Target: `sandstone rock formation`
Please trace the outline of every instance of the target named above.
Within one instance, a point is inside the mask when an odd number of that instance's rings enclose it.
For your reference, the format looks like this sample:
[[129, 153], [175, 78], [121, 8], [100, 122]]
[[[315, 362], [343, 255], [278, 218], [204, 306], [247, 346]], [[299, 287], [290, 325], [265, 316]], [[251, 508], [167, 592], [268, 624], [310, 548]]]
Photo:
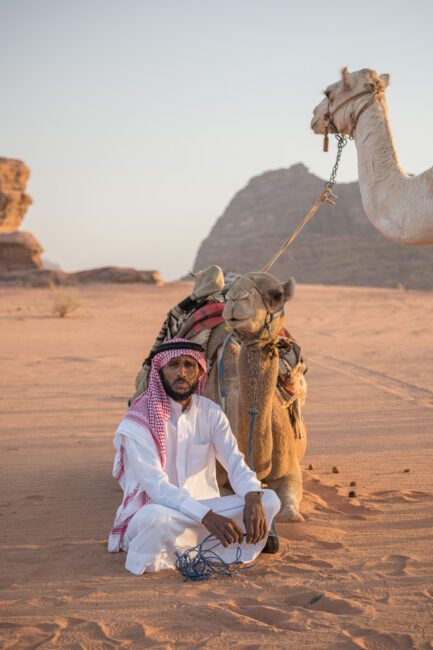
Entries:
[[33, 235], [27, 232], [10, 232], [12, 233], [0, 234], [0, 271], [7, 272], [23, 270], [32, 270], [43, 267], [40, 257], [43, 249]]
[[0, 273], [0, 286], [40, 288], [47, 288], [53, 285], [58, 286], [72, 286], [76, 284], [69, 274], [62, 271], [42, 269], [33, 269], [31, 270], [21, 270], [4, 273]]
[[28, 206], [32, 203], [31, 197], [25, 193], [26, 184], [29, 177], [30, 172], [27, 166], [21, 161], [0, 157], [0, 233], [11, 233], [16, 231], [19, 227], [23, 219]]
[[140, 283], [163, 284], [158, 271], [141, 271], [131, 268], [107, 267], [65, 274], [57, 265], [47, 264], [45, 268], [41, 257], [43, 249], [33, 235], [27, 232], [17, 232], [28, 206], [33, 200], [25, 193], [26, 183], [30, 173], [26, 165], [21, 161], [0, 157], [0, 284], [35, 287], [46, 287], [51, 284], [62, 285], [97, 282], [112, 283]]
[[26, 185], [30, 173], [27, 166], [19, 160], [0, 158], [0, 274], [18, 271], [29, 271], [42, 268], [42, 262], [40, 256], [43, 250], [38, 241], [30, 233], [17, 231], [23, 219], [28, 206], [32, 201], [30, 196], [25, 193]]
[[155, 271], [140, 271], [133, 268], [109, 267], [103, 267], [101, 268], [91, 269], [69, 274], [72, 279], [79, 283], [101, 282], [108, 283], [135, 283], [158, 284], [163, 284], [159, 272]]
[[160, 275], [157, 271], [139, 271], [131, 268], [111, 267], [105, 267], [103, 268], [87, 270], [74, 273], [69, 273], [56, 269], [48, 269], [18, 270], [5, 273], [0, 273], [0, 285], [44, 288], [53, 285], [68, 286], [80, 284], [99, 283], [104, 283], [108, 284], [117, 283], [134, 283], [155, 284], [159, 285], [163, 284]]
[[[282, 280], [292, 275], [301, 283], [388, 287], [400, 287], [433, 290], [433, 252], [431, 248], [399, 247], [382, 237], [364, 217], [358, 182], [338, 184], [335, 191], [338, 196], [337, 205], [333, 207], [325, 204], [272, 269], [272, 273]], [[314, 200], [323, 188], [324, 181], [308, 171], [302, 163], [287, 169], [269, 171], [251, 179], [247, 186], [237, 193], [200, 247], [194, 265], [194, 271], [217, 263], [226, 271], [244, 273], [255, 270], [260, 270], [309, 210]]]

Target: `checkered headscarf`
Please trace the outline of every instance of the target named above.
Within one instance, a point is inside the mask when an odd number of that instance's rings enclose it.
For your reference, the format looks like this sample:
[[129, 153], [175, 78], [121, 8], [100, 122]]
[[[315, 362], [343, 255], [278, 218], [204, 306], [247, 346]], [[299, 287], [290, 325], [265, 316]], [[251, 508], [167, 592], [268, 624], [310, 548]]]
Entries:
[[176, 349], [159, 352], [152, 359], [147, 389], [144, 393], [134, 400], [126, 414], [124, 419], [130, 419], [144, 425], [151, 433], [159, 452], [163, 468], [165, 468], [166, 455], [165, 448], [165, 423], [169, 418], [171, 414], [170, 402], [162, 384], [160, 374], [161, 369], [172, 359], [184, 355], [192, 356], [198, 363], [203, 371], [198, 383], [196, 394], [202, 394], [207, 380], [207, 369], [205, 357], [201, 352], [190, 348], [191, 341], [178, 337], [172, 339], [169, 343], [185, 343], [185, 348]]

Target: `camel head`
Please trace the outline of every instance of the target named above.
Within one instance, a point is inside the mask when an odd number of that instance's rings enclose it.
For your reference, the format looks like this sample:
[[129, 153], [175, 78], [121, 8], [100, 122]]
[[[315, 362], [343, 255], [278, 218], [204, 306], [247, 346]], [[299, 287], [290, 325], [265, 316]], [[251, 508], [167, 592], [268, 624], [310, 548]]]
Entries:
[[234, 278], [232, 283], [228, 285], [224, 292], [225, 296], [225, 304], [223, 316], [227, 323], [245, 338], [250, 339], [272, 338], [276, 336], [282, 325], [283, 317], [283, 307], [286, 301], [293, 297], [294, 289], [294, 279], [290, 278], [284, 285], [270, 273], [254, 272]]
[[325, 98], [314, 108], [311, 128], [317, 134], [325, 135], [326, 129], [331, 133], [338, 132], [347, 135], [352, 136], [360, 112], [371, 98], [384, 96], [384, 92], [389, 83], [389, 74], [378, 75], [373, 69], [364, 69], [350, 73], [347, 68], [343, 68], [341, 80], [328, 86], [324, 92]]

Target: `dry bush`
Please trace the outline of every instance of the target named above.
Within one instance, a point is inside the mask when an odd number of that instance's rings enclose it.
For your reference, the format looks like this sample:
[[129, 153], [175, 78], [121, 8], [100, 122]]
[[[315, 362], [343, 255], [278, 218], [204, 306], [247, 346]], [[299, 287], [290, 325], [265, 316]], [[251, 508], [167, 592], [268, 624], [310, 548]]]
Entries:
[[57, 286], [51, 283], [50, 288], [53, 295], [53, 307], [52, 305], [53, 314], [62, 318], [74, 311], [81, 305], [80, 295], [76, 289], [61, 289]]

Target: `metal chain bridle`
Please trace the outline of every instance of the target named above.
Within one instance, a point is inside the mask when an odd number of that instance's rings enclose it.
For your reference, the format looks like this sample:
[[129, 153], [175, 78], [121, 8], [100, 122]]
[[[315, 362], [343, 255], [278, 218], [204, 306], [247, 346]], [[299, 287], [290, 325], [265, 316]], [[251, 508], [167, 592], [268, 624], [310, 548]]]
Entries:
[[335, 137], [337, 141], [337, 150], [336, 159], [331, 172], [329, 180], [325, 184], [326, 188], [332, 191], [335, 185], [339, 166], [342, 154], [344, 148], [347, 144], [349, 139], [344, 135], [340, 133], [336, 133]]

